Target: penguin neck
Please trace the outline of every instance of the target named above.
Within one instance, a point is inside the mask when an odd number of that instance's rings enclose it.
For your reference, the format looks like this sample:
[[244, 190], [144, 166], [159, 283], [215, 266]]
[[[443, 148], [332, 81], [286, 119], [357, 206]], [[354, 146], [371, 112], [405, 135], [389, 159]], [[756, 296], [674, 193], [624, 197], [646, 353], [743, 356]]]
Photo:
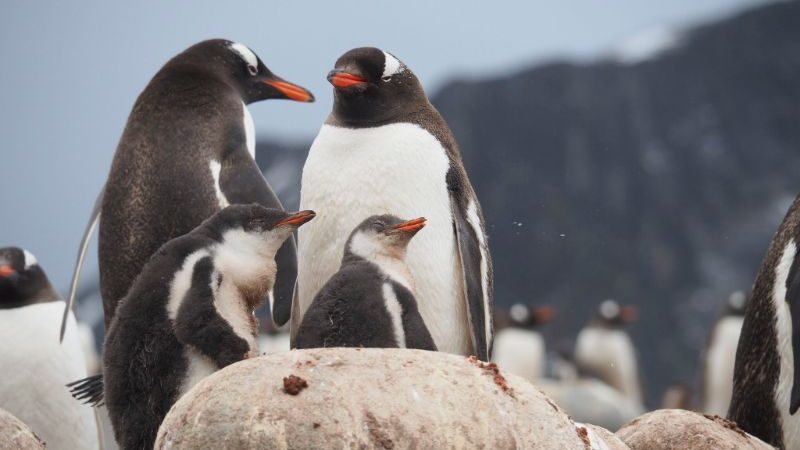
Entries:
[[413, 278], [405, 260], [406, 252], [406, 248], [394, 247], [387, 247], [378, 245], [365, 236], [357, 233], [349, 243], [347, 250], [343, 259], [343, 265], [355, 260], [362, 260], [374, 264], [380, 271], [383, 275], [392, 280], [401, 284], [412, 292], [416, 292]]
[[241, 229], [226, 230], [222, 235], [222, 241], [218, 246], [215, 253], [214, 262], [215, 267], [227, 278], [231, 280], [247, 298], [251, 306], [256, 306], [273, 287], [277, 269], [274, 257], [283, 240], [275, 233], [269, 232], [265, 234], [249, 233]]
[[44, 286], [33, 286], [27, 289], [20, 290], [12, 287], [4, 288], [0, 288], [0, 309], [10, 309], [23, 307], [43, 303], [53, 302], [62, 300], [61, 296], [54, 289], [47, 280], [43, 282]]

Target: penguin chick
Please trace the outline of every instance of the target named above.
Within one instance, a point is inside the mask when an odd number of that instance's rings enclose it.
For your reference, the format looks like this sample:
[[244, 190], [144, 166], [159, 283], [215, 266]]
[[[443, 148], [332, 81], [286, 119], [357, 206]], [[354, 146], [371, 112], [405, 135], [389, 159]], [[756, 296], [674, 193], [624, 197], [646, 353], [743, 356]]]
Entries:
[[407, 247], [413, 236], [425, 226], [426, 218], [419, 218], [406, 221], [390, 215], [375, 215], [361, 222], [349, 236], [340, 268], [318, 292], [302, 321], [296, 337], [296, 348], [337, 347], [352, 347], [411, 348], [436, 351], [436, 346], [419, 312], [414, 293], [414, 282], [405, 260]]
[[189, 233], [165, 243], [150, 259], [117, 309], [105, 341], [104, 368], [105, 400], [116, 438], [122, 449], [152, 449], [160, 422], [176, 400], [202, 379], [223, 367], [257, 354], [256, 332], [258, 327], [253, 311], [273, 288], [277, 269], [275, 259], [276, 252], [296, 228], [314, 217], [312, 210], [291, 214], [254, 204], [229, 206], [213, 216]]

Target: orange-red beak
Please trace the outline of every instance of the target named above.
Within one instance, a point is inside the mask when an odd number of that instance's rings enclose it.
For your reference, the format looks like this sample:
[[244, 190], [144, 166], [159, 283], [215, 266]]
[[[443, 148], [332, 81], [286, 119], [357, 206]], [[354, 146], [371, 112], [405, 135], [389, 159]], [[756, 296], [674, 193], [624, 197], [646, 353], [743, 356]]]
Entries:
[[313, 102], [315, 97], [306, 89], [286, 81], [278, 79], [268, 79], [263, 81], [266, 84], [271, 86], [277, 90], [287, 98], [295, 101], [304, 102]]
[[544, 305], [539, 307], [534, 310], [533, 314], [537, 322], [542, 323], [546, 323], [552, 320], [555, 316], [555, 310], [550, 305]]
[[362, 77], [339, 69], [333, 69], [327, 76], [328, 81], [337, 88], [344, 88], [366, 84], [368, 81]]
[[7, 278], [11, 276], [15, 273], [16, 273], [14, 269], [9, 265], [3, 265], [1, 266], [0, 267], [0, 278]]
[[426, 224], [426, 220], [423, 216], [419, 218], [413, 219], [393, 226], [390, 230], [407, 233], [416, 232], [423, 228]]
[[620, 312], [620, 317], [624, 322], [629, 323], [636, 321], [638, 314], [637, 307], [630, 305], [622, 308]]
[[292, 214], [288, 217], [278, 222], [277, 222], [275, 226], [280, 226], [287, 225], [291, 226], [298, 227], [306, 223], [315, 217], [315, 212], [311, 210], [304, 210]]

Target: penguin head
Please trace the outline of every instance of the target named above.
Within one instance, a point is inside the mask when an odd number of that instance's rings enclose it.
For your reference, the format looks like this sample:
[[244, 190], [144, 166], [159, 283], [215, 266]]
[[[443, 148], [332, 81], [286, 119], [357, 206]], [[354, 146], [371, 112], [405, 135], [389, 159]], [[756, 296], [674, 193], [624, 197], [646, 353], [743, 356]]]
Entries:
[[745, 292], [741, 291], [734, 291], [729, 297], [726, 310], [726, 315], [737, 316], [744, 316], [745, 310], [745, 306], [748, 300], [748, 296]]
[[17, 247], [0, 248], [0, 309], [15, 308], [45, 301], [51, 301], [59, 298], [57, 294], [52, 287], [46, 275], [38, 263], [35, 256], [28, 251]]
[[512, 324], [519, 328], [533, 328], [551, 321], [555, 315], [554, 309], [548, 305], [544, 305], [536, 307], [521, 303], [516, 303], [510, 308], [509, 313]]
[[622, 307], [614, 300], [609, 299], [602, 302], [598, 308], [595, 320], [595, 323], [608, 328], [620, 328], [636, 320], [637, 312], [635, 307], [630, 305]]
[[376, 215], [367, 218], [356, 227], [349, 237], [345, 247], [345, 256], [354, 255], [367, 260], [372, 260], [381, 256], [404, 259], [408, 244], [415, 234], [426, 225], [426, 219], [422, 217], [410, 220], [404, 220], [392, 215]]
[[258, 203], [246, 205], [230, 205], [208, 220], [208, 225], [224, 238], [227, 233], [231, 232], [242, 233], [263, 241], [274, 243], [274, 252], [300, 226], [306, 223], [315, 217], [314, 211], [308, 210], [291, 213], [278, 209], [264, 207]]
[[389, 53], [373, 47], [363, 47], [350, 50], [344, 54], [336, 61], [334, 69], [329, 72], [327, 79], [334, 87], [334, 114], [336, 119], [345, 123], [376, 124], [387, 122], [404, 113], [419, 109], [421, 105], [428, 105], [428, 101], [420, 82], [411, 70], [395, 57]]
[[210, 70], [214, 75], [233, 87], [238, 91], [246, 104], [268, 99], [286, 99], [303, 102], [314, 102], [314, 96], [306, 89], [283, 79], [271, 72], [254, 52], [243, 44], [222, 39], [214, 39], [201, 42], [191, 47], [173, 59], [170, 64], [177, 66], [191, 66], [206, 71]]

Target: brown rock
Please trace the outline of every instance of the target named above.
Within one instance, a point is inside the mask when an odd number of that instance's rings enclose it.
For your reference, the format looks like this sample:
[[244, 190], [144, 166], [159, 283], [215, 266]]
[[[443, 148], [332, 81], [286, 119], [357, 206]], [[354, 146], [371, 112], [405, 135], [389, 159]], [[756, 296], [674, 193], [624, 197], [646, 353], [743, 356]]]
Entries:
[[[449, 354], [403, 349], [359, 349], [331, 348], [300, 350], [263, 356], [236, 363], [205, 379], [177, 402], [162, 423], [155, 449], [225, 448], [230, 449], [270, 448], [291, 450], [329, 448], [390, 449], [476, 448], [497, 449], [567, 450], [588, 449], [576, 426], [560, 408], [556, 407], [535, 387], [520, 377], [503, 373], [502, 368]], [[283, 378], [291, 374], [307, 382], [307, 387], [297, 396], [285, 394]], [[618, 445], [606, 444], [610, 450], [628, 450], [615, 439]], [[601, 436], [590, 431], [586, 437]]]
[[0, 448], [7, 450], [34, 450], [45, 449], [45, 444], [31, 431], [29, 427], [7, 411], [0, 409]]
[[707, 416], [689, 411], [677, 409], [665, 409], [651, 412], [638, 417], [621, 428], [616, 435], [633, 450], [682, 450], [686, 449], [699, 450], [774, 450], [773, 447], [739, 429], [733, 422], [716, 416]]

